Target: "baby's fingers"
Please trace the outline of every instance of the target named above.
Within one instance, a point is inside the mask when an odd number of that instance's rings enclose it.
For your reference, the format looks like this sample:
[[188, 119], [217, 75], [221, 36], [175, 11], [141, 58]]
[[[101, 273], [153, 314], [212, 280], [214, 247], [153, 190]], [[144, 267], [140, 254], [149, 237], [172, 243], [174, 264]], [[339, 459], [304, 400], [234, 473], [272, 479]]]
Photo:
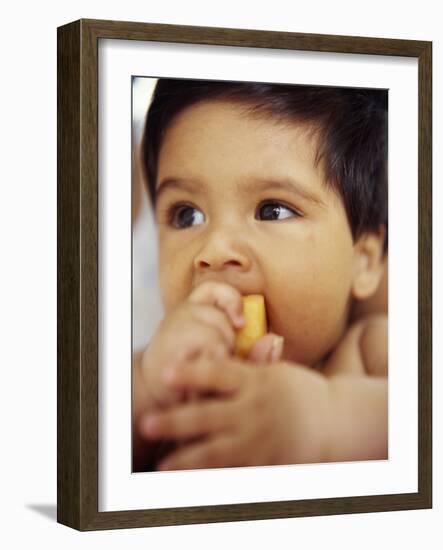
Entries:
[[149, 439], [170, 439], [179, 440], [195, 438], [204, 436], [218, 432], [234, 426], [236, 417], [231, 403], [209, 400], [205, 401], [199, 400], [172, 408], [166, 411], [147, 415], [140, 421], [140, 433], [145, 437]]
[[283, 345], [284, 341], [283, 337], [271, 333], [270, 332], [255, 342], [248, 355], [249, 360], [255, 363], [260, 363], [275, 362], [280, 360], [283, 350]]
[[[226, 316], [223, 312], [213, 307], [202, 304], [190, 306], [192, 307], [192, 314], [195, 320], [201, 323], [206, 327], [211, 327], [217, 331], [223, 338], [225, 343], [229, 350], [233, 349], [235, 341], [235, 333]], [[210, 341], [208, 338], [208, 344]]]
[[249, 367], [245, 366], [240, 360], [226, 358], [222, 361], [213, 361], [204, 357], [198, 360], [174, 366], [165, 370], [164, 377], [164, 382], [171, 390], [178, 391], [188, 391], [200, 393], [212, 393], [228, 395], [237, 392], [246, 382]]
[[215, 306], [222, 310], [227, 314], [235, 328], [241, 328], [244, 324], [242, 298], [240, 292], [235, 288], [227, 284], [213, 281], [206, 281], [195, 288], [188, 298], [190, 302], [197, 303], [201, 303]]

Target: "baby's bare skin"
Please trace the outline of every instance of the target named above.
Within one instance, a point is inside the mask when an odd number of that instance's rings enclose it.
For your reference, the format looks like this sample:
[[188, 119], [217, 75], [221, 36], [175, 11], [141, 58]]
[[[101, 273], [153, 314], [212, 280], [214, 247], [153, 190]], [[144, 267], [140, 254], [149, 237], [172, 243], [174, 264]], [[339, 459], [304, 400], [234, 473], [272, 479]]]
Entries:
[[[290, 361], [278, 361], [268, 368], [259, 368], [254, 363], [233, 358], [228, 349], [225, 357], [218, 358], [210, 354], [204, 354], [193, 360], [177, 363], [159, 371], [159, 376], [165, 392], [175, 396], [190, 393], [196, 396], [210, 393], [213, 397], [172, 404], [169, 408], [152, 405], [147, 416], [140, 414], [137, 420], [141, 444], [161, 440], [193, 440], [189, 444], [179, 446], [158, 467], [163, 469], [204, 468], [211, 467], [318, 462], [383, 458], [387, 458], [387, 325], [385, 315], [364, 318], [353, 325], [324, 364], [320, 372]], [[218, 292], [214, 287], [212, 296]]]
[[340, 343], [325, 362], [322, 371], [326, 376], [344, 375], [375, 376], [387, 377], [388, 369], [388, 333], [387, 316], [383, 314], [373, 314], [357, 321], [349, 328]]
[[177, 405], [171, 409], [150, 416], [140, 425], [143, 435], [154, 440], [163, 438], [191, 441], [173, 452], [159, 465], [159, 469], [168, 470], [235, 466], [280, 464], [377, 459], [387, 459], [387, 380], [380, 376], [371, 376], [364, 372], [350, 374], [336, 373], [328, 377], [309, 368], [287, 361], [278, 362], [262, 369], [231, 357], [222, 362], [201, 360], [172, 369], [168, 372], [166, 381], [171, 389], [193, 391], [199, 393], [211, 393], [214, 397]]

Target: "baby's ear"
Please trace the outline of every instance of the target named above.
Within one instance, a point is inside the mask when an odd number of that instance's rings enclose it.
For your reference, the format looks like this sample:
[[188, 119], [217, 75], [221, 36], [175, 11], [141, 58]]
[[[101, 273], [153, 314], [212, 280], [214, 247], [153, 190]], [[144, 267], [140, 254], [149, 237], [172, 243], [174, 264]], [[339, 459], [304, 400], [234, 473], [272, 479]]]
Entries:
[[375, 293], [379, 285], [384, 270], [383, 261], [383, 250], [386, 230], [384, 226], [380, 226], [379, 231], [367, 233], [363, 234], [356, 242], [354, 246], [355, 251], [354, 266], [354, 275], [352, 289], [353, 297], [358, 300], [363, 300], [368, 298]]

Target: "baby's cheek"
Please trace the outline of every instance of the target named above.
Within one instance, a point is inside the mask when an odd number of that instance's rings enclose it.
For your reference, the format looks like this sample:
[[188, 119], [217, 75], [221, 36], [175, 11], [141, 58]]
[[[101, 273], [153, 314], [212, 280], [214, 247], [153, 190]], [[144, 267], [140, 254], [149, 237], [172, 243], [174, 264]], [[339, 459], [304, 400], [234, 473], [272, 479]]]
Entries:
[[160, 291], [162, 304], [164, 309], [165, 314], [167, 314], [174, 309], [181, 303], [186, 299], [186, 294], [183, 293], [180, 288], [178, 288], [173, 285], [163, 284], [165, 285], [161, 285], [161, 289]]
[[289, 287], [283, 288], [268, 310], [271, 331], [285, 337], [284, 358], [310, 365], [317, 363], [335, 344], [341, 336], [347, 317], [347, 301], [345, 297], [345, 293], [341, 293], [341, 298], [337, 299], [337, 295], [329, 293], [320, 282], [311, 276], [310, 282], [299, 279]]
[[159, 240], [158, 273], [158, 281], [162, 300], [165, 310], [174, 307], [186, 299], [192, 290], [193, 262], [193, 253], [190, 247], [177, 244], [177, 243], [172, 244], [170, 239], [165, 238]]
[[176, 278], [171, 277], [172, 274], [167, 272], [163, 272], [159, 271], [159, 285], [160, 295], [162, 303], [165, 313], [167, 313], [177, 305], [180, 301], [180, 290], [175, 279]]

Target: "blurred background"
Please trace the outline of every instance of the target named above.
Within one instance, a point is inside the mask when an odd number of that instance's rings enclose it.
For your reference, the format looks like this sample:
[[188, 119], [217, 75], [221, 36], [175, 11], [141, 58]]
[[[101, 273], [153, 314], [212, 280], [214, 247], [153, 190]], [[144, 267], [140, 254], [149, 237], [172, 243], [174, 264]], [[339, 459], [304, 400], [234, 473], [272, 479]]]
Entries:
[[134, 352], [143, 348], [149, 341], [163, 315], [158, 285], [157, 268], [157, 236], [153, 214], [146, 190], [140, 159], [140, 145], [147, 111], [157, 79], [144, 77], [133, 77], [132, 84], [132, 201], [133, 208], [132, 217], [132, 306], [133, 326], [132, 347]]

